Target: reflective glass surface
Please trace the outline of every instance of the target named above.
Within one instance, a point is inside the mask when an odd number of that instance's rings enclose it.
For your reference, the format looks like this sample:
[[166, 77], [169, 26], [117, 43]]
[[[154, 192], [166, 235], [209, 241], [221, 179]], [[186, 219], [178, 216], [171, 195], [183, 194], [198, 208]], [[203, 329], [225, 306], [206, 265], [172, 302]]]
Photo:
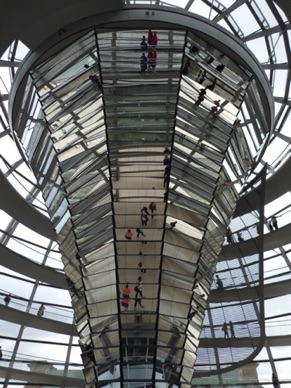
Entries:
[[[289, 387], [286, 372], [288, 343], [283, 347], [279, 336], [288, 335], [288, 283], [290, 275], [288, 228], [289, 194], [277, 186], [273, 197], [266, 188], [265, 218], [258, 229], [262, 214], [255, 205], [260, 199], [251, 198], [233, 215], [239, 194], [247, 182], [256, 177], [266, 161], [268, 179], [279, 176], [281, 167], [289, 162], [288, 107], [288, 18], [272, 3], [195, 0], [187, 2], [161, 2], [125, 1], [123, 5], [159, 5], [172, 8], [178, 6], [206, 17], [228, 30], [250, 48], [264, 67], [273, 91], [275, 103], [275, 129], [266, 152], [260, 153], [268, 139], [263, 100], [252, 72], [191, 31], [158, 28], [158, 44], [141, 50], [140, 41], [147, 30], [86, 31], [62, 51], [32, 68], [28, 77], [17, 119], [13, 127], [25, 149], [36, 178], [26, 166], [22, 148], [16, 146], [9, 134], [7, 97], [10, 86], [9, 71], [12, 80], [27, 49], [19, 42], [14, 42], [1, 59], [1, 94], [2, 172], [23, 199], [45, 218], [49, 216], [57, 233], [57, 246], [51, 232], [43, 233], [32, 213], [30, 223], [24, 209], [17, 214], [5, 204], [1, 213], [1, 237], [3, 286], [2, 295], [13, 294], [9, 304], [3, 301], [2, 339], [3, 367], [18, 370], [27, 370], [66, 376], [62, 386], [83, 385], [82, 362], [87, 386], [94, 384], [119, 386], [121, 380], [128, 387], [136, 386], [131, 380], [139, 380], [142, 385], [155, 381], [155, 386], [164, 386], [164, 380], [175, 387], [178, 381], [190, 386], [195, 362], [194, 383], [204, 386], [240, 385], [241, 380], [247, 384], [269, 386], [273, 372]], [[219, 370], [241, 361], [257, 348], [262, 329], [259, 287], [261, 275], [257, 253], [264, 233], [264, 262], [266, 325], [267, 338], [263, 349], [253, 362], [217, 376], [200, 378], [198, 372]], [[225, 339], [221, 326], [225, 321], [234, 323], [235, 339]], [[139, 300], [134, 290], [138, 276], [142, 276], [142, 291], [145, 297]], [[125, 313], [124, 288], [127, 281], [130, 288], [129, 311]], [[218, 292], [214, 272], [223, 280], [224, 292]], [[220, 252], [230, 218], [231, 235]], [[148, 68], [143, 72], [141, 53], [146, 53]], [[45, 304], [44, 317], [37, 317], [41, 302]], [[124, 237], [129, 228], [134, 235], [130, 241]], [[9, 375], [2, 376], [3, 384], [9, 387]], [[272, 223], [274, 213], [278, 219], [279, 231]], [[247, 193], [258, 190], [256, 184], [246, 188]], [[78, 343], [74, 323], [80, 336]], [[156, 209], [151, 212], [150, 207], [154, 202]], [[201, 100], [203, 88], [207, 94]], [[47, 384], [45, 378], [37, 384]], [[223, 63], [222, 71], [216, 68]], [[29, 318], [31, 327], [25, 324]]]

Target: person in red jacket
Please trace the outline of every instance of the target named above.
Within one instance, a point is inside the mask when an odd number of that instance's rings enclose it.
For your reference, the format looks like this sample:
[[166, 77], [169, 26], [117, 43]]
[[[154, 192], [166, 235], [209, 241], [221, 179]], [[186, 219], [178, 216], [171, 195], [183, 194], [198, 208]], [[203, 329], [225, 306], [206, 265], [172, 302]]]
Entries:
[[133, 236], [133, 234], [130, 229], [128, 229], [125, 234], [125, 238], [128, 240], [131, 240]]
[[156, 47], [158, 43], [158, 39], [157, 32], [154, 32], [152, 38], [152, 46], [155, 47]]
[[122, 295], [123, 296], [122, 303], [123, 308], [124, 306], [124, 311], [127, 312], [128, 310], [130, 298], [130, 295], [131, 291], [129, 287], [128, 282], [123, 290]]
[[147, 39], [148, 45], [153, 45], [153, 35], [154, 35], [152, 30], [150, 29], [148, 33], [148, 37]]
[[151, 49], [149, 49], [148, 54], [147, 60], [148, 62], [148, 70], [154, 72], [155, 72], [155, 70], [157, 62], [157, 52], [155, 50]]

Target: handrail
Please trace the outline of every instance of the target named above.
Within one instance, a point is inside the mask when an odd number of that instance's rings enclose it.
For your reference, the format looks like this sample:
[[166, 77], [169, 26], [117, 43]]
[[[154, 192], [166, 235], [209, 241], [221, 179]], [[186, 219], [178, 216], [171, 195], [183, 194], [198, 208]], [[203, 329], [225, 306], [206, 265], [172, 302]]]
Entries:
[[[68, 306], [56, 305], [49, 303], [45, 303], [45, 307], [44, 318], [53, 319], [62, 322], [68, 323], [72, 323], [74, 319], [74, 312], [72, 307]], [[19, 311], [28, 312], [34, 315], [37, 315], [40, 306], [42, 302], [34, 301], [30, 304], [29, 300], [15, 295], [11, 295], [11, 300], [7, 306], [9, 308], [13, 308]], [[7, 292], [3, 293], [1, 288], [0, 291], [0, 296], [4, 297], [8, 294]], [[67, 313], [65, 315], [60, 312]], [[56, 311], [61, 311], [59, 312]]]

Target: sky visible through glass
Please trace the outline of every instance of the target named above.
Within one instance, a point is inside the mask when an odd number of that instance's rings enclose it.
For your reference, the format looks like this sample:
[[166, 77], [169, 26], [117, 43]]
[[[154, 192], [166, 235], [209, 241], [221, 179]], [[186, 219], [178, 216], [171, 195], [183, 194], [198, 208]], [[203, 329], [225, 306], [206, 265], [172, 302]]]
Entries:
[[[40, 284], [35, 290], [33, 280], [1, 267], [2, 283], [1, 292], [17, 294], [27, 300], [16, 302], [10, 306], [25, 311], [29, 305], [29, 300], [33, 300], [31, 309], [36, 313], [40, 302], [53, 304], [58, 301], [59, 307], [47, 307], [47, 313], [56, 318], [66, 322], [73, 322], [68, 292], [60, 289], [50, 289], [48, 294], [47, 287]], [[268, 38], [272, 51], [271, 55], [266, 46], [265, 37], [260, 37], [256, 39], [248, 36], [261, 30], [260, 26], [247, 5], [243, 5], [231, 12], [231, 24], [239, 26], [247, 45], [266, 69], [266, 73], [270, 76], [271, 59], [276, 58], [275, 63], [280, 64], [287, 61], [286, 49], [282, 34], [275, 33]], [[288, 155], [290, 151], [290, 139], [289, 135], [290, 121], [290, 115], [287, 114], [281, 127], [282, 103], [281, 99], [285, 96], [288, 79], [288, 71], [284, 69], [273, 70], [272, 87], [275, 99], [276, 130], [280, 131], [280, 135], [274, 135], [258, 169], [265, 163], [269, 165], [268, 173], [272, 173]], [[57, 246], [44, 237], [33, 232], [21, 224], [15, 224], [13, 219], [1, 209], [0, 226], [2, 239], [8, 236], [20, 237], [38, 245], [33, 247], [13, 239], [6, 245], [12, 249], [39, 263], [43, 261], [44, 251], [40, 246], [44, 247], [48, 254], [46, 265], [61, 269], [60, 255], [57, 251]], [[0, 127], [1, 133], [8, 132], [1, 139], [1, 170], [25, 198], [37, 182], [28, 166], [21, 161], [21, 157], [13, 140], [9, 135], [9, 125], [4, 113], [2, 114], [3, 122]], [[34, 359], [40, 359], [45, 353], [45, 359], [56, 361], [65, 362], [68, 354], [69, 336], [49, 332], [30, 328], [25, 328], [22, 336], [27, 339], [39, 339], [57, 344], [39, 346], [39, 344], [21, 344], [18, 353]], [[286, 314], [285, 318], [276, 318], [268, 321], [267, 326], [270, 330], [270, 335], [281, 335], [290, 334], [290, 317], [291, 295], [285, 295], [265, 302], [266, 317]], [[275, 360], [286, 357], [290, 352], [289, 347], [271, 347], [264, 349], [256, 358], [258, 365], [257, 371], [260, 381], [270, 381], [272, 370], [269, 360], [270, 356]], [[271, 258], [265, 261], [266, 277], [276, 273], [290, 272], [290, 246], [286, 245], [280, 249], [265, 253], [265, 258]], [[266, 206], [265, 211], [266, 218], [270, 219], [276, 213], [280, 227], [290, 223], [290, 191]], [[262, 0], [252, 1], [253, 9], [257, 11], [262, 24], [268, 29], [278, 24], [276, 19], [266, 2]], [[219, 3], [215, 0], [207, 4], [201, 0], [195, 0], [190, 6], [189, 11], [214, 20], [217, 15], [214, 5]], [[8, 96], [11, 85], [11, 73], [8, 66], [0, 66], [0, 89], [3, 99], [3, 109], [8, 110]], [[1, 330], [3, 336], [18, 337], [20, 326], [1, 320]], [[290, 378], [287, 372], [291, 361], [275, 361], [276, 371], [282, 380]], [[14, 61], [21, 62], [29, 49], [20, 42]], [[79, 346], [74, 346], [70, 358], [70, 362], [81, 363]], [[9, 352], [14, 352], [14, 341], [6, 339], [1, 341], [2, 348]], [[182, 0], [168, 0], [167, 4], [183, 8], [192, 2]], [[37, 193], [33, 204], [46, 212], [41, 193]], [[229, 0], [220, 0], [220, 5], [226, 8], [232, 6], [235, 1]], [[23, 179], [14, 172], [13, 177], [9, 176], [12, 166], [28, 180]], [[231, 31], [230, 26], [222, 18], [219, 24]], [[9, 49], [2, 57], [2, 60], [9, 61]], [[285, 384], [284, 388], [291, 388], [291, 384]], [[264, 232], [269, 233], [267, 225]], [[77, 345], [76, 337], [73, 342]], [[22, 277], [25, 281], [15, 277]]]

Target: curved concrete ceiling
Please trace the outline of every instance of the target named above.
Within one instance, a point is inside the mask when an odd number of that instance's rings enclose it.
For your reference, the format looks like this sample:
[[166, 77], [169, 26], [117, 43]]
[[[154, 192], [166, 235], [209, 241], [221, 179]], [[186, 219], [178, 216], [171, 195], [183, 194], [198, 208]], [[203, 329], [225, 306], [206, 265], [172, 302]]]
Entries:
[[[2, 15], [0, 29], [0, 56], [4, 53], [13, 40], [20, 39], [30, 50], [35, 50], [39, 44], [45, 40], [51, 35], [57, 31], [64, 29], [67, 25], [86, 18], [91, 15], [101, 13], [122, 9], [122, 0], [108, 0], [104, 1], [88, 0], [52, 0], [48, 1], [30, 0], [23, 1], [19, 0], [2, 0], [1, 5]], [[64, 26], [64, 19], [66, 23]]]
[[291, 19], [291, 5], [290, 1], [284, 0], [274, 0], [275, 3], [285, 12], [289, 19]]
[[0, 170], [0, 208], [10, 215], [14, 219], [26, 226], [30, 229], [51, 240], [55, 240], [55, 233], [51, 222], [48, 217], [47, 217], [35, 208], [23, 198], [9, 182], [5, 177], [3, 173]]
[[[2, 55], [12, 41], [19, 38], [26, 46], [33, 50], [43, 41], [56, 31], [65, 28], [64, 21], [64, 13], [65, 15], [66, 25], [76, 22], [78, 20], [84, 19], [93, 14], [122, 10], [122, 0], [108, 0], [103, 2], [94, 0], [52, 0], [48, 1], [30, 0], [23, 1], [19, 0], [1, 0], [2, 19], [0, 29], [1, 40], [0, 41], [0, 55]], [[274, 1], [291, 19], [291, 5], [290, 1], [282, 0], [274, 0]]]

